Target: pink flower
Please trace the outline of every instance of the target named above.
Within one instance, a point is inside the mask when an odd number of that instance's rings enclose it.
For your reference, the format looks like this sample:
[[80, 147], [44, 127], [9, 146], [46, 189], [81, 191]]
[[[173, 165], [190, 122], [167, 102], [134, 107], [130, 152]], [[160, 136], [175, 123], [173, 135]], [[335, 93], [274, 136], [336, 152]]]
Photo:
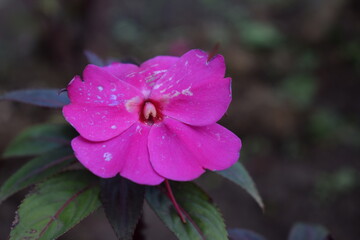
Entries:
[[72, 140], [72, 147], [78, 160], [93, 173], [104, 178], [114, 177], [118, 174], [139, 184], [156, 185], [167, 179], [182, 181], [192, 180], [200, 176], [207, 169], [215, 171], [228, 168], [238, 160], [241, 143], [240, 139], [230, 131], [216, 123], [223, 116], [231, 101], [231, 78], [224, 78], [225, 70], [224, 58], [218, 54], [209, 61], [207, 53], [200, 50], [192, 50], [180, 57], [160, 56], [151, 59], [138, 66], [132, 64], [114, 63], [104, 68], [89, 64], [85, 69], [83, 75], [83, 82], [78, 75], [70, 82], [67, 88], [71, 103], [63, 108], [63, 113], [66, 119], [81, 135]]

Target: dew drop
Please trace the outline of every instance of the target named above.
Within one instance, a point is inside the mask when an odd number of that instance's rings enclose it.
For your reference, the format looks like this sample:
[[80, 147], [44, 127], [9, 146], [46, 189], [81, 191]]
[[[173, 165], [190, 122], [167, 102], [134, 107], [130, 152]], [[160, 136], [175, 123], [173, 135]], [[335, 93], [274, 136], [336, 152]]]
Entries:
[[105, 152], [103, 155], [104, 160], [107, 161], [111, 161], [112, 157], [113, 157], [111, 153], [109, 152]]

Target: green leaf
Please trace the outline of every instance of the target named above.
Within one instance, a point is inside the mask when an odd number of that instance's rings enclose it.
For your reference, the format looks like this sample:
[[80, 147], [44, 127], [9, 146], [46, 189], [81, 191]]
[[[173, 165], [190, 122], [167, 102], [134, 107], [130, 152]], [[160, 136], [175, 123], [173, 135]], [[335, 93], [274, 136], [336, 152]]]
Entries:
[[28, 195], [19, 207], [10, 236], [10, 240], [36, 239], [43, 240], [56, 239], [74, 226], [102, 205], [101, 204], [98, 197], [99, 193], [99, 187], [95, 183], [96, 177], [86, 171], [72, 171], [60, 174], [36, 186], [33, 192]]
[[76, 136], [76, 132], [69, 125], [61, 124], [44, 124], [42, 125], [38, 125], [27, 129], [17, 136], [9, 145], [3, 154], [3, 157], [10, 157], [29, 156], [36, 155], [47, 152], [56, 148], [66, 145], [70, 145], [70, 139]]
[[105, 210], [106, 215], [109, 221], [113, 228], [118, 239], [125, 240], [129, 240], [133, 239], [133, 235], [137, 224], [141, 216], [143, 207], [145, 187], [144, 186], [136, 184], [124, 178], [119, 176], [109, 179], [101, 179], [101, 201]]
[[0, 203], [13, 194], [33, 184], [37, 183], [54, 174], [58, 172], [71, 163], [75, 160], [71, 148], [62, 148], [50, 152], [39, 157], [33, 159], [28, 162], [24, 165], [18, 170], [8, 179], [5, 182], [0, 189]]
[[218, 210], [211, 202], [210, 198], [197, 186], [194, 183], [189, 182], [185, 183], [173, 183], [172, 185], [174, 194], [179, 205], [186, 212], [185, 216], [187, 221], [185, 225], [178, 216], [172, 203], [166, 194], [164, 189], [159, 189], [159, 187], [148, 187], [146, 190], [146, 199], [149, 205], [170, 230], [181, 240], [191, 240], [204, 239], [221, 240], [228, 239], [225, 225], [220, 212]]
[[314, 225], [301, 223], [297, 223], [291, 230], [288, 240], [325, 240], [330, 239], [329, 236], [330, 236], [328, 232], [323, 226], [319, 225]]
[[266, 239], [262, 236], [252, 231], [244, 229], [231, 229], [228, 231], [229, 235], [229, 239], [232, 240], [264, 240]]
[[237, 162], [231, 167], [225, 170], [214, 172], [224, 177], [240, 186], [252, 196], [262, 209], [264, 209], [264, 204], [252, 179], [244, 167], [240, 162]]
[[60, 108], [70, 103], [69, 99], [66, 93], [62, 93], [57, 89], [29, 89], [25, 90], [20, 90], [12, 91], [0, 96], [0, 100], [7, 100], [20, 102], [40, 106], [45, 107], [56, 108]]

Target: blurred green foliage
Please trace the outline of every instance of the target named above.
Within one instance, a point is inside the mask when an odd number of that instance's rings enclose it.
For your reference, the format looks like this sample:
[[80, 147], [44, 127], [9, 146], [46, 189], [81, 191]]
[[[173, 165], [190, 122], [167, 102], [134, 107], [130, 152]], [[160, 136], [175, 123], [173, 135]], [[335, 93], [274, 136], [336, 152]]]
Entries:
[[344, 194], [350, 193], [354, 188], [359, 187], [360, 173], [355, 169], [351, 167], [343, 167], [338, 170], [334, 172], [330, 173], [323, 173], [319, 175], [316, 181], [315, 190], [316, 197], [321, 201], [330, 202], [335, 201], [337, 197], [341, 197]]
[[278, 47], [283, 41], [283, 37], [281, 33], [273, 26], [268, 23], [264, 23], [256, 21], [243, 21], [237, 25], [241, 40], [246, 45], [250, 47], [262, 49], [266, 49]]
[[61, 11], [61, 7], [59, 1], [53, 0], [38, 0], [39, 7], [44, 14], [51, 16], [53, 16], [57, 14]]
[[347, 58], [354, 66], [357, 72], [358, 76], [360, 76], [360, 45], [359, 41], [352, 41], [350, 42], [345, 44], [343, 51], [345, 58]]
[[115, 25], [114, 24], [113, 32], [115, 39], [119, 41], [119, 42], [128, 43], [132, 44], [131, 43], [143, 38], [144, 37], [146, 37], [141, 34], [144, 33], [142, 29], [139, 29], [140, 26], [128, 19], [123, 19], [125, 20], [121, 20], [117, 21]]
[[282, 84], [281, 90], [292, 103], [297, 107], [301, 109], [307, 108], [313, 101], [316, 91], [316, 79], [311, 75], [304, 73], [299, 73], [290, 76], [285, 79]]
[[314, 142], [318, 141], [333, 145], [342, 144], [355, 147], [360, 147], [360, 131], [359, 126], [354, 122], [350, 120], [346, 120], [342, 115], [333, 110], [327, 109], [320, 109], [312, 113], [309, 119], [309, 123], [308, 127]]

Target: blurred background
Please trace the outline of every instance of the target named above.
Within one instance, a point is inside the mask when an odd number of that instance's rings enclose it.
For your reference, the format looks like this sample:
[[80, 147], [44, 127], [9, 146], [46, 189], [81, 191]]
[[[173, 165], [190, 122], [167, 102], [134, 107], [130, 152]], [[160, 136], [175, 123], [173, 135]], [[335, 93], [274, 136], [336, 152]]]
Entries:
[[[184, 0], [180, 1], [150, 0], [0, 0], [0, 94], [13, 90], [28, 88], [64, 88], [73, 76], [81, 73], [87, 62], [83, 52], [88, 49], [103, 58], [113, 58], [140, 63], [157, 55], [181, 55], [193, 47], [210, 51], [217, 42], [221, 43], [220, 53], [224, 55], [227, 65], [227, 75], [233, 78], [233, 102], [221, 123], [242, 138], [243, 146], [241, 159], [254, 179], [266, 205], [264, 213], [246, 193], [234, 185], [211, 174], [204, 175], [198, 182], [211, 193], [215, 202], [222, 211], [228, 227], [246, 228], [258, 232], [272, 240], [286, 239], [291, 226], [298, 221], [322, 224], [330, 230], [336, 239], [357, 240], [360, 235], [360, 53], [360, 1], [354, 0]], [[51, 110], [18, 103], [0, 102], [0, 152], [14, 136], [31, 125], [47, 122], [64, 122], [60, 110]], [[116, 239], [101, 209], [59, 239]], [[27, 191], [10, 198], [0, 206], [0, 239], [7, 239], [16, 208]], [[150, 239], [174, 239], [171, 233], [163, 226], [147, 206], [144, 213], [145, 223], [145, 235]], [[5, 159], [0, 161], [0, 184], [13, 172], [28, 159]]]

